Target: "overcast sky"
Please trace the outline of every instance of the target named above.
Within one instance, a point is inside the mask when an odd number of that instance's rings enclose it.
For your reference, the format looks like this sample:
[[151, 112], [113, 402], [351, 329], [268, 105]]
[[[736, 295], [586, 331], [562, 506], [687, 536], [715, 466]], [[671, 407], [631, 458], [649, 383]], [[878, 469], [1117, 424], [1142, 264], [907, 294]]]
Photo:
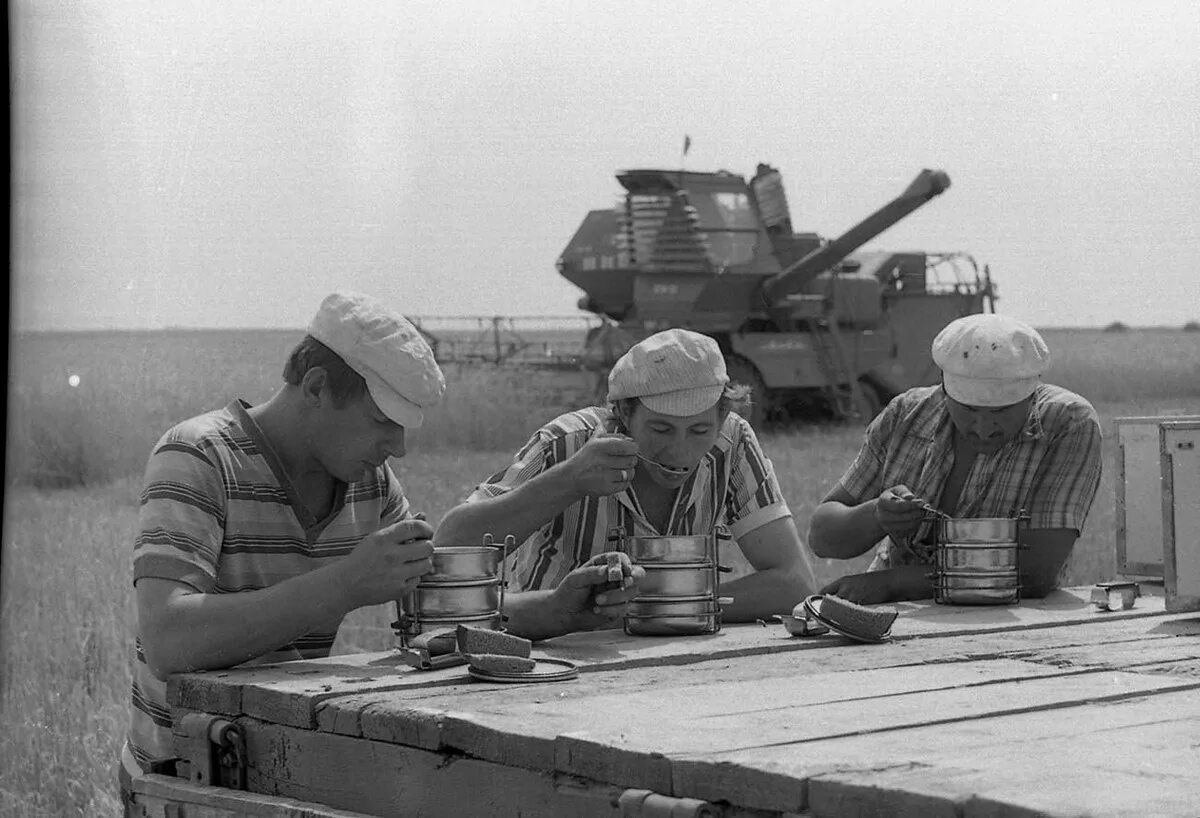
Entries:
[[795, 228], [835, 236], [900, 192], [923, 166], [946, 170], [951, 190], [871, 242], [867, 248], [968, 251], [991, 268], [1000, 290], [999, 309], [1041, 326], [1178, 325], [1200, 314], [1200, 2], [1177, 2], [613, 3], [591, 2], [87, 2], [18, 0], [10, 5], [13, 105], [13, 321], [15, 328], [302, 327], [327, 291], [344, 287], [375, 293], [411, 315], [570, 315], [581, 293], [555, 273], [555, 260], [588, 209], [612, 205], [620, 192], [613, 173], [628, 167], [679, 167], [684, 134], [692, 137], [686, 168], [751, 174], [760, 160], [782, 170]]

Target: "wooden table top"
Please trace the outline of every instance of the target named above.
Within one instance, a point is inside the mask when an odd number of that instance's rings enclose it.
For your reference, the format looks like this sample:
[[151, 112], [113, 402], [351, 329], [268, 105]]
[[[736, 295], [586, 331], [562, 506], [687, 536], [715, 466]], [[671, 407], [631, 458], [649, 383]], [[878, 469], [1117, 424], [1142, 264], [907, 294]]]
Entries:
[[[716, 635], [667, 638], [629, 636], [618, 630], [574, 634], [535, 645], [534, 656], [571, 660], [581, 671], [575, 680], [527, 685], [489, 683], [472, 679], [464, 666], [422, 672], [397, 664], [395, 652], [335, 656], [328, 659], [176, 676], [168, 695], [177, 709], [233, 716], [263, 727], [253, 742], [260, 792], [316, 798], [337, 807], [381, 814], [415, 798], [432, 814], [472, 808], [469, 783], [422, 795], [448, 760], [471, 759], [486, 768], [548, 780], [560, 799], [564, 780], [734, 805], [746, 814], [865, 815], [1200, 815], [1200, 613], [1166, 614], [1161, 596], [1142, 596], [1129, 611], [1101, 612], [1088, 603], [1089, 588], [1076, 588], [1014, 606], [977, 607], [901, 602], [889, 643], [863, 645], [839, 636], [793, 637], [779, 624], [726, 625]], [[387, 756], [393, 746], [437, 761], [424, 772], [409, 772], [416, 756]], [[618, 815], [594, 798], [576, 814]], [[326, 792], [315, 780], [332, 775], [342, 783]], [[304, 751], [308, 736], [321, 736], [323, 750]], [[541, 814], [528, 804], [522, 814]]]

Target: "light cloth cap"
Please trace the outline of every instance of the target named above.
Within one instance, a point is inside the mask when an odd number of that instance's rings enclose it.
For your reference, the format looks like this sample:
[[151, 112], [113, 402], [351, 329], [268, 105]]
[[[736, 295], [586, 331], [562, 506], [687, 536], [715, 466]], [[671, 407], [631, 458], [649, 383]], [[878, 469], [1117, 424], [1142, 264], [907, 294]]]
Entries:
[[670, 329], [650, 336], [632, 347], [616, 361], [608, 377], [608, 399], [612, 401], [636, 397], [652, 411], [679, 417], [695, 415], [715, 405], [721, 396], [728, 381], [724, 358], [716, 341], [707, 335], [681, 329]]
[[1047, 345], [1038, 332], [1028, 325], [1012, 317], [996, 314], [974, 314], [957, 319], [946, 326], [935, 338], [932, 344], [932, 358], [942, 371], [945, 390], [950, 397], [963, 404], [992, 407], [1013, 405], [1029, 397], [1035, 390], [1042, 374], [1049, 368], [1050, 355]]
[[309, 334], [335, 352], [364, 379], [369, 393], [384, 414], [395, 423], [408, 428], [418, 428], [423, 424], [424, 410], [439, 403], [445, 391], [445, 378], [427, 342], [411, 322], [371, 296], [345, 291], [328, 295], [321, 304], [308, 329]]

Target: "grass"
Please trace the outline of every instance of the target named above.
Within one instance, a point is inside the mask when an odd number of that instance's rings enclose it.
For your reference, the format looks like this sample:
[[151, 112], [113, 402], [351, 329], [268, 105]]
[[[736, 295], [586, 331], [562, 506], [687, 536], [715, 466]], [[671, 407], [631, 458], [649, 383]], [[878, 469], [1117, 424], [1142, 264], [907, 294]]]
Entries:
[[[300, 335], [293, 332], [180, 332], [164, 333], [101, 333], [29, 336], [12, 340], [0, 611], [0, 813], [21, 816], [84, 816], [116, 814], [114, 763], [125, 730], [128, 704], [128, 636], [134, 617], [129, 570], [141, 467], [158, 435], [176, 421], [242, 396], [254, 403], [268, 397], [278, 383], [284, 355]], [[1050, 380], [1091, 397], [1105, 425], [1104, 477], [1092, 513], [1069, 566], [1068, 583], [1082, 584], [1113, 576], [1113, 417], [1200, 412], [1200, 334], [1151, 330], [1105, 333], [1098, 330], [1050, 330], [1044, 333], [1057, 358]], [[580, 402], [588, 384], [576, 374], [451, 367], [444, 411], [411, 438], [411, 454], [395, 465], [413, 503], [435, 522], [481, 478], [500, 467], [538, 422]], [[860, 442], [862, 428], [820, 425], [766, 434], [763, 439], [802, 532], [819, 498], [839, 476]], [[391, 647], [390, 610], [385, 606], [354, 612], [341, 629], [336, 651], [377, 650]], [[821, 572], [828, 579], [857, 566], [827, 562]]]

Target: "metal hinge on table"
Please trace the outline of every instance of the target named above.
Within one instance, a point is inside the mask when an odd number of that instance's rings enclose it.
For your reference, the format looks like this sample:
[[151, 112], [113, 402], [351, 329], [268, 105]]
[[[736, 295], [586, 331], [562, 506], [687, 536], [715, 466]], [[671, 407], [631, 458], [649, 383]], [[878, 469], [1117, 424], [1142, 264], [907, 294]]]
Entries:
[[176, 728], [178, 747], [184, 760], [179, 766], [180, 775], [194, 783], [240, 790], [246, 790], [248, 765], [244, 733], [240, 727], [229, 719], [205, 714], [188, 714], [181, 718]]
[[621, 794], [618, 802], [622, 818], [719, 818], [725, 813], [722, 807], [698, 799], [667, 796], [644, 789], [628, 789]]

